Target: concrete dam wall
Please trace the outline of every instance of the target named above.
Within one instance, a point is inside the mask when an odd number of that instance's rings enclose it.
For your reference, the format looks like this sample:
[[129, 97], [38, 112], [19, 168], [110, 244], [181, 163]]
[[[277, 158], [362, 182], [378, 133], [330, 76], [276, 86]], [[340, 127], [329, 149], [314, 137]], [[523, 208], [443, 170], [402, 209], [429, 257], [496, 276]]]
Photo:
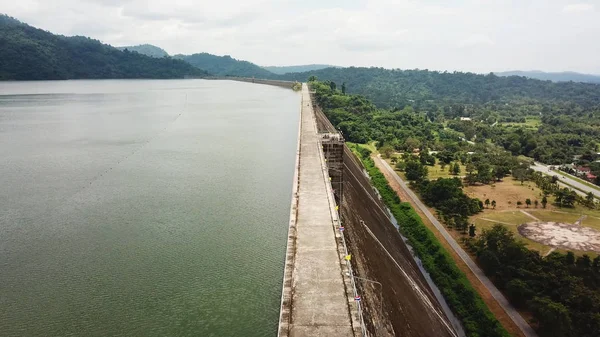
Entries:
[[[332, 185], [336, 192], [336, 199], [341, 199], [340, 216], [345, 229], [344, 233], [352, 258], [352, 266], [356, 276], [367, 280], [358, 279], [357, 288], [362, 297], [364, 321], [369, 334], [373, 336], [457, 336], [441, 307], [415, 262], [406, 244], [391, 221], [387, 210], [365, 174], [362, 165], [347, 146], [343, 145], [342, 169], [340, 171], [338, 161], [331, 161], [330, 170]], [[332, 133], [336, 130], [317, 106], [315, 112], [320, 132]], [[327, 145], [323, 145], [326, 157], [328, 156]], [[336, 181], [343, 181], [336, 189]]]
[[[360, 162], [345, 144], [343, 139], [312, 99], [307, 87], [303, 83], [300, 126], [291, 210], [278, 335], [283, 336], [380, 336], [451, 337], [457, 335], [391, 219], [389, 213], [371, 184]], [[233, 80], [292, 88], [294, 82], [236, 78], [223, 78]], [[350, 263], [346, 260], [347, 254], [351, 256]]]
[[259, 79], [240, 77], [215, 77], [211, 78], [206, 79], [221, 80], [231, 80], [244, 82], [262, 84], [282, 87], [287, 88], [292, 88], [296, 82], [290, 81], [271, 80], [263, 79]]

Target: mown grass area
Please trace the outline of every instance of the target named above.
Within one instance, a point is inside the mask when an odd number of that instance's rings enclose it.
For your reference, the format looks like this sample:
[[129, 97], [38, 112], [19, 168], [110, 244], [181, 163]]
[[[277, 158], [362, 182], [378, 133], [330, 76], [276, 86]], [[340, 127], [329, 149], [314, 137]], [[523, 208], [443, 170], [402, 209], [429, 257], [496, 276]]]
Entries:
[[424, 224], [409, 202], [401, 202], [398, 196], [389, 185], [385, 177], [374, 164], [372, 159], [354, 146], [355, 152], [362, 161], [370, 176], [373, 184], [379, 192], [384, 202], [397, 220], [403, 235], [407, 237], [412, 247], [453, 311], [461, 322], [467, 335], [471, 337], [481, 337], [510, 336], [490, 311], [468, 280], [465, 275], [457, 266], [449, 254], [430, 230]]
[[460, 169], [461, 169], [459, 175], [454, 175], [451, 173], [451, 169], [450, 165], [446, 165], [443, 171], [438, 162], [433, 166], [427, 166], [428, 170], [428, 180], [434, 180], [440, 178], [451, 178], [463, 176], [466, 174], [466, 166], [459, 163]]
[[495, 220], [501, 222], [513, 224], [517, 225], [529, 222], [534, 221], [533, 219], [520, 211], [509, 211], [489, 213], [485, 214], [485, 210], [483, 214], [476, 216], [480, 218], [485, 218], [491, 220]]
[[538, 117], [527, 117], [525, 123], [509, 122], [504, 123], [500, 123], [500, 125], [507, 127], [513, 127], [515, 128], [520, 127], [524, 127], [529, 129], [533, 129], [537, 130], [542, 123], [540, 118]]

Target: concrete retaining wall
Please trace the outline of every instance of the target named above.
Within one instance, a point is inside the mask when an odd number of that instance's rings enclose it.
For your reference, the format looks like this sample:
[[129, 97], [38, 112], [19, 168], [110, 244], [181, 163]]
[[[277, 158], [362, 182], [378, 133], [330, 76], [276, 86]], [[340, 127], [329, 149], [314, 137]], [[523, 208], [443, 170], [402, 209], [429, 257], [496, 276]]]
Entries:
[[223, 80], [231, 80], [252, 83], [263, 84], [282, 87], [291, 89], [294, 85], [294, 84], [298, 82], [288, 81], [273, 80], [261, 79], [248, 78], [238, 77], [214, 77], [208, 79]]

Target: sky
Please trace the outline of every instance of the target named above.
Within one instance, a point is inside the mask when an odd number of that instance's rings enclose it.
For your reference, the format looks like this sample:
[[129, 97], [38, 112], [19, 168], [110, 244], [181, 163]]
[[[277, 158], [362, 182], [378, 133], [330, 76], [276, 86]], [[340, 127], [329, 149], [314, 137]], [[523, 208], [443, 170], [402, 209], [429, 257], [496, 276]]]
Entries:
[[575, 1], [563, 0], [320, 0], [90, 0], [0, 0], [0, 11], [29, 24], [58, 34], [88, 36], [115, 46], [122, 46], [149, 43], [165, 49], [169, 54], [205, 52], [247, 60], [262, 65], [329, 64], [343, 66], [375, 66], [389, 68], [484, 72], [514, 70], [573, 71], [600, 74], [600, 0]]

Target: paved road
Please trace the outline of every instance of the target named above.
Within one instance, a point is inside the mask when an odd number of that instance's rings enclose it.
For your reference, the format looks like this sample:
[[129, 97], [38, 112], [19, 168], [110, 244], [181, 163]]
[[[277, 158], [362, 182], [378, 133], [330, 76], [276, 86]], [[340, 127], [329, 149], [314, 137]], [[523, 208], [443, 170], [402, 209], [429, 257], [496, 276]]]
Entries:
[[567, 175], [559, 171], [554, 171], [549, 169], [549, 166], [541, 164], [536, 162], [530, 167], [534, 170], [552, 176], [556, 175], [561, 180], [572, 186], [576, 187], [576, 190], [567, 185], [559, 182], [559, 185], [572, 189], [576, 192], [582, 196], [586, 196], [587, 193], [592, 192], [596, 198], [600, 198], [600, 187], [596, 188], [591, 187], [581, 183], [571, 178]]
[[379, 162], [395, 179], [404, 190], [442, 235], [457, 254], [466, 264], [473, 273], [482, 283], [519, 328], [526, 337], [537, 337], [536, 333], [507, 300], [502, 294], [462, 248], [447, 231], [445, 227], [440, 223], [407, 185], [386, 162], [378, 157], [374, 159]]

